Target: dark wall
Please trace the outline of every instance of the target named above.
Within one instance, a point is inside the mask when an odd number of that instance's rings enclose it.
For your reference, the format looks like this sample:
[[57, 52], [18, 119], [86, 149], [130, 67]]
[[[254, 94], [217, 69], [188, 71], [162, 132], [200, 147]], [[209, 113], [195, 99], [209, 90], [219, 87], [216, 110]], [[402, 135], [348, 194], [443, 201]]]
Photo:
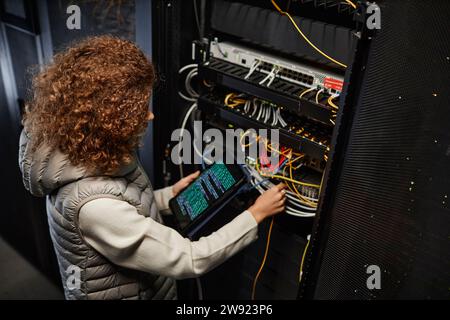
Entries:
[[14, 28], [8, 25], [4, 25], [5, 31], [3, 39], [3, 45], [9, 48], [11, 59], [10, 67], [13, 77], [8, 77], [7, 81], [11, 82], [14, 77], [17, 95], [12, 106], [8, 106], [5, 89], [5, 84], [0, 80], [0, 90], [0, 152], [2, 156], [0, 162], [0, 176], [2, 177], [1, 190], [2, 206], [0, 210], [0, 235], [11, 244], [26, 258], [57, 283], [58, 281], [58, 273], [50, 239], [47, 230], [47, 221], [44, 200], [35, 198], [24, 189], [18, 164], [18, 145], [20, 129], [19, 117], [21, 101], [25, 100], [28, 94], [30, 81], [29, 73], [38, 63], [38, 54], [34, 35]]
[[[89, 36], [107, 34], [114, 35], [131, 41], [135, 41], [135, 1], [83, 1], [62, 0], [58, 1], [48, 1], [48, 11], [52, 42], [54, 50], [58, 51], [64, 48], [69, 44], [73, 42]], [[68, 16], [65, 9], [70, 5], [79, 5], [81, 12], [81, 30], [68, 30], [66, 26], [66, 20]]]
[[[126, 1], [112, 3], [108, 1], [26, 1], [7, 1], [11, 5], [28, 4], [19, 11], [30, 10], [26, 20], [8, 19], [2, 15], [2, 25], [5, 31], [4, 36], [0, 38], [4, 47], [9, 49], [10, 59], [7, 63], [12, 74], [5, 78], [0, 77], [0, 175], [3, 181], [0, 185], [2, 205], [0, 209], [0, 236], [4, 238], [27, 259], [41, 270], [56, 283], [60, 284], [58, 268], [49, 235], [44, 198], [35, 198], [24, 189], [18, 163], [18, 144], [21, 127], [19, 113], [24, 101], [29, 98], [32, 75], [39, 70], [40, 57], [50, 58], [51, 52], [44, 52], [45, 48], [51, 48], [50, 51], [57, 52], [77, 40], [91, 35], [110, 34], [135, 41], [136, 26], [135, 19], [135, 1]], [[71, 4], [78, 4], [82, 9], [82, 30], [68, 30], [66, 26], [66, 7]], [[16, 95], [9, 106], [3, 80], [16, 89]], [[25, 30], [28, 25], [33, 25], [37, 28]], [[15, 12], [10, 5], [10, 12]], [[46, 16], [49, 21], [42, 21]], [[43, 10], [47, 11], [42, 15]]]

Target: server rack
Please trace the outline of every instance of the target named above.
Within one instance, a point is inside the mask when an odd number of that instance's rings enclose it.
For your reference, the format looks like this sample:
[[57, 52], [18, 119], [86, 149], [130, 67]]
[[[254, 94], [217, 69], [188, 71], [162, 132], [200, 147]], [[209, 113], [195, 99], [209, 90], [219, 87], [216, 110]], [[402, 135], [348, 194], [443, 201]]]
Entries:
[[[449, 82], [449, 38], [447, 32], [450, 23], [445, 17], [450, 11], [449, 2], [434, 1], [425, 5], [419, 1], [389, 1], [382, 4], [382, 28], [375, 38], [363, 47], [365, 59], [355, 62], [352, 73], [364, 70], [355, 92], [348, 92], [351, 117], [342, 116], [343, 128], [335, 140], [335, 151], [324, 189], [319, 217], [315, 220], [315, 230], [306, 274], [299, 296], [311, 299], [449, 299], [450, 267], [448, 233], [450, 223], [447, 204], [448, 176], [448, 137], [447, 130], [449, 93], [444, 84]], [[380, 272], [379, 289], [367, 285], [373, 266]]]
[[[330, 52], [348, 68], [344, 68], [329, 61], [303, 42], [286, 17], [278, 14], [269, 1], [154, 1], [153, 15], [157, 22], [154, 28], [158, 51], [154, 56], [156, 65], [162, 66], [160, 70], [161, 81], [155, 92], [155, 112], [172, 129], [177, 128], [188, 105], [178, 97], [177, 91], [182, 90], [184, 78], [177, 71], [184, 65], [194, 62], [198, 64], [198, 77], [200, 95], [197, 101], [199, 111], [194, 112], [194, 119], [202, 119], [211, 127], [225, 129], [230, 126], [246, 128], [273, 128], [223, 104], [224, 96], [232, 91], [266, 100], [282, 106], [291, 115], [323, 129], [330, 139], [327, 143], [296, 135], [292, 131], [281, 129], [280, 143], [288, 147], [301, 150], [314, 159], [327, 159], [314, 165], [323, 175], [318, 209], [314, 218], [302, 219], [286, 215], [277, 219], [273, 228], [267, 222], [260, 227], [260, 240], [219, 268], [202, 277], [204, 299], [225, 298], [331, 298], [335, 299], [372, 298], [444, 297], [448, 272], [441, 268], [450, 260], [447, 253], [440, 249], [441, 257], [426, 261], [434, 265], [440, 276], [428, 276], [429, 287], [420, 289], [417, 271], [414, 277], [399, 280], [399, 267], [383, 258], [383, 248], [368, 244], [387, 236], [383, 227], [394, 228], [404, 222], [401, 210], [397, 210], [396, 225], [386, 219], [370, 227], [374, 220], [367, 219], [367, 211], [376, 216], [375, 210], [386, 193], [380, 180], [362, 163], [364, 159], [380, 160], [386, 151], [374, 149], [370, 142], [386, 132], [395, 132], [394, 119], [405, 121], [402, 128], [411, 122], [391, 116], [393, 105], [388, 103], [385, 125], [373, 120], [373, 133], [364, 135], [364, 124], [370, 125], [369, 116], [375, 113], [374, 108], [385, 85], [379, 77], [384, 76], [397, 80], [386, 92], [391, 96], [404, 90], [407, 72], [394, 68], [383, 59], [393, 57], [392, 45], [402, 43], [394, 48], [405, 50], [410, 46], [409, 40], [423, 40], [419, 28], [432, 32], [432, 28], [425, 23], [414, 29], [416, 37], [403, 38], [410, 26], [404, 25], [401, 33], [395, 32], [394, 22], [402, 10], [416, 17], [422, 11], [426, 17], [436, 17], [435, 28], [445, 30], [442, 14], [448, 11], [448, 6], [440, 1], [436, 7], [423, 8], [414, 1], [378, 2], [386, 28], [378, 31], [367, 29], [367, 9], [372, 3], [356, 0], [356, 9], [340, 1], [322, 0], [278, 1], [294, 18], [310, 39], [326, 52]], [[303, 73], [296, 83], [276, 76], [272, 87], [259, 84], [271, 72], [262, 68], [246, 79], [250, 69], [246, 61], [230, 61], [220, 53], [227, 43], [241, 45], [253, 52], [260, 52], [284, 61], [294, 61], [310, 68], [344, 78], [344, 88], [339, 88], [340, 100], [337, 115], [323, 103], [314, 100], [314, 96], [299, 97], [298, 92], [308, 85], [309, 78]], [[156, 154], [167, 155], [156, 159], [156, 185], [166, 184], [176, 177], [177, 168], [171, 165], [167, 156], [170, 149], [168, 134], [155, 129]], [[372, 290], [367, 287], [367, 266], [377, 264], [372, 257], [377, 257], [383, 273], [396, 269], [396, 277], [382, 275], [383, 286], [389, 290]], [[223, 220], [211, 224], [209, 232], [248, 205], [246, 199], [238, 199]], [[272, 236], [266, 264], [257, 284], [255, 296], [254, 280], [264, 254], [268, 232]], [[352, 231], [365, 246], [359, 246], [347, 259], [340, 259], [340, 245], [349, 249], [349, 245], [355, 243]], [[434, 243], [441, 249], [444, 245], [443, 231], [449, 220], [444, 218], [439, 232], [433, 231], [425, 234], [441, 237]], [[411, 252], [406, 257], [411, 258], [418, 246], [397, 245], [396, 249]], [[404, 193], [394, 189], [388, 199], [405, 198]], [[404, 61], [411, 80], [414, 68]], [[187, 283], [188, 298], [194, 294], [195, 289]], [[416, 47], [410, 56], [424, 58]], [[425, 228], [419, 221], [411, 222], [417, 230]], [[328, 96], [336, 94], [336, 88], [329, 88]], [[397, 183], [409, 180], [400, 174]], [[200, 17], [197, 27], [195, 21], [195, 9]], [[297, 274], [302, 264], [301, 284]], [[391, 140], [387, 139], [384, 147], [389, 148]], [[407, 269], [407, 263], [404, 259], [400, 265]], [[351, 184], [361, 186], [362, 190], [354, 189]], [[336, 206], [340, 199], [342, 203], [339, 212]], [[416, 88], [424, 79], [417, 78]], [[447, 41], [442, 34], [439, 43]], [[448, 66], [443, 59], [441, 69]], [[362, 103], [373, 107], [369, 111]], [[365, 200], [372, 208], [364, 207]], [[416, 288], [407, 293], [405, 288]], [[375, 168], [386, 170], [382, 165]], [[362, 183], [371, 181], [372, 186]], [[364, 251], [375, 248], [379, 251]], [[423, 256], [420, 263], [426, 264]], [[379, 78], [371, 79], [375, 73]], [[219, 52], [215, 57], [212, 50]], [[359, 200], [352, 204], [352, 198]], [[394, 238], [401, 239], [401, 233]], [[380, 118], [383, 113], [376, 111]]]

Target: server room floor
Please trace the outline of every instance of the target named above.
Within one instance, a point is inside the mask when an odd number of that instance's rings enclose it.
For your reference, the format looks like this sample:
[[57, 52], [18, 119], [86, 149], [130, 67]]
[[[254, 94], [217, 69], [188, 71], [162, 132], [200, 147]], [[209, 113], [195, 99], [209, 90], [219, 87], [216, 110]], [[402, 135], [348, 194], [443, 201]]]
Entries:
[[47, 300], [45, 299], [59, 300], [64, 298], [61, 290], [50, 281], [39, 271], [7, 243], [7, 242], [0, 238], [0, 288], [0, 299], [11, 300], [17, 299], [36, 300]]

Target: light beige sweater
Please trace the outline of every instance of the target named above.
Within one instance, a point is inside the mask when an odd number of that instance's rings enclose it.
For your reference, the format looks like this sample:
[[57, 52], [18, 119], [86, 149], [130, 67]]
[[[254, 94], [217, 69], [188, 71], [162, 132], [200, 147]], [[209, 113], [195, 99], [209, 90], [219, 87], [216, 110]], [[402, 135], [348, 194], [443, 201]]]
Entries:
[[[250, 211], [244, 211], [232, 221], [207, 237], [194, 241], [182, 237], [178, 232], [151, 219], [138, 214], [135, 207], [124, 201], [105, 198], [97, 199], [87, 203], [81, 208], [79, 216], [79, 225], [87, 243], [113, 263], [128, 268], [171, 277], [178, 279], [196, 277], [209, 271], [257, 239], [257, 224]], [[157, 205], [160, 210], [168, 209], [168, 203], [172, 195], [172, 187], [154, 191]]]

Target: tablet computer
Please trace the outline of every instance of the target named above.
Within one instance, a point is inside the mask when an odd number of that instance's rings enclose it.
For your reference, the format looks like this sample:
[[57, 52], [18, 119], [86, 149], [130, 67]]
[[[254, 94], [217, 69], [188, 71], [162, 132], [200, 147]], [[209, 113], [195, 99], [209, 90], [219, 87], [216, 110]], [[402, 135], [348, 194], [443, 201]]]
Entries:
[[192, 236], [194, 230], [198, 230], [205, 223], [239, 192], [236, 192], [246, 183], [246, 176], [239, 165], [231, 165], [220, 163], [216, 163], [201, 173], [201, 174], [196, 180], [178, 195], [170, 200], [169, 205], [177, 221], [180, 233], [186, 236]]

